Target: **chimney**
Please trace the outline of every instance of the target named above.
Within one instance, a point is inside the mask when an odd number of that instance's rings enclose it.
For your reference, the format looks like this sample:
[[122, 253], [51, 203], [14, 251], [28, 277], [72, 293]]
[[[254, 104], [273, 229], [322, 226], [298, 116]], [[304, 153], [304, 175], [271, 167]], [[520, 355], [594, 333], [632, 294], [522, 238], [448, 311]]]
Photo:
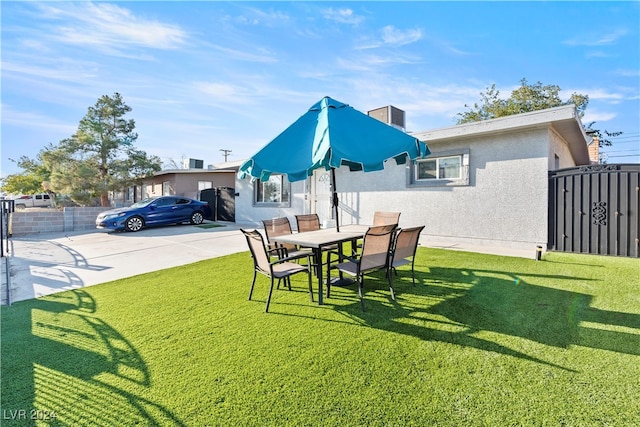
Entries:
[[588, 152], [591, 165], [592, 164], [598, 164], [600, 163], [599, 152], [599, 137], [595, 136], [594, 135], [591, 142], [588, 146]]

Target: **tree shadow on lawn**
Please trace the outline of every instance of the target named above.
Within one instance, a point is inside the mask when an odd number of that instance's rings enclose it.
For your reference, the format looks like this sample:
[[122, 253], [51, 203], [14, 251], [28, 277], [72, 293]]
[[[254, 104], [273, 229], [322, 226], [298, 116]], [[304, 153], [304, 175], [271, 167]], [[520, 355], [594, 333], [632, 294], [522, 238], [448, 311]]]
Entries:
[[[362, 312], [359, 301], [346, 305], [335, 305], [336, 309], [370, 327], [391, 330], [423, 339], [445, 342], [513, 356], [558, 367], [550, 363], [497, 343], [476, 336], [481, 330], [517, 337], [560, 348], [577, 345], [640, 356], [640, 347], [636, 334], [610, 330], [612, 326], [639, 330], [640, 326], [640, 315], [602, 310], [591, 307], [593, 296], [529, 283], [513, 273], [476, 269], [460, 269], [433, 267], [428, 272], [416, 270], [416, 285], [412, 286], [409, 272], [401, 272], [399, 277], [394, 277], [395, 302], [390, 300], [387, 280], [381, 272], [366, 276], [364, 286], [366, 312]], [[558, 276], [526, 274], [530, 281], [541, 278], [558, 280], [587, 281], [592, 279]], [[594, 327], [585, 327], [585, 321]], [[352, 288], [357, 299], [357, 291]]]
[[[136, 388], [148, 388], [151, 384], [151, 376], [141, 355], [122, 334], [94, 315], [96, 307], [95, 300], [82, 289], [52, 295], [45, 299], [28, 300], [3, 308], [2, 317], [2, 407], [6, 414], [16, 414], [15, 419], [4, 419], [2, 425], [25, 424], [20, 411], [40, 411], [44, 414], [55, 414], [56, 418], [51, 420], [52, 425], [77, 425], [92, 419], [97, 425], [116, 425], [135, 420], [165, 425], [185, 425], [165, 408], [136, 394]], [[120, 386], [127, 383], [126, 390]]]

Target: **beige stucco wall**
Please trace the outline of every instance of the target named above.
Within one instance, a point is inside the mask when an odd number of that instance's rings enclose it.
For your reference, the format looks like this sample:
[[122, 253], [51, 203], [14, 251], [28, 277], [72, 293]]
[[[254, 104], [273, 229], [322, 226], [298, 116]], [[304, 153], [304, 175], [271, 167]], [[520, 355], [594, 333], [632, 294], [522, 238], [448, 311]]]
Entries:
[[[556, 132], [551, 127], [548, 132], [549, 143], [548, 166], [548, 170], [551, 171], [576, 166], [576, 164], [570, 153], [567, 142]], [[559, 160], [559, 164], [556, 168], [555, 161], [555, 156], [558, 156]]]
[[254, 202], [254, 189], [252, 181], [248, 179], [236, 180], [235, 188], [238, 195], [235, 197], [236, 217], [236, 223], [253, 227], [262, 228], [261, 220], [286, 216], [289, 218], [293, 228], [295, 228], [295, 215], [304, 213], [308, 213], [307, 200], [309, 196], [305, 191], [308, 187], [306, 181], [300, 181], [291, 183], [291, 200], [289, 204], [276, 206], [274, 205], [256, 205]]
[[[460, 242], [491, 246], [503, 246], [534, 249], [537, 244], [545, 245], [547, 241], [549, 144], [549, 128], [542, 127], [526, 131], [508, 132], [472, 138], [460, 138], [446, 141], [427, 141], [435, 157], [440, 153], [467, 150], [469, 154], [468, 185], [454, 186], [414, 187], [407, 183], [408, 166], [387, 162], [385, 170], [377, 172], [349, 172], [347, 168], [341, 168], [336, 172], [340, 201], [340, 223], [345, 224], [352, 223], [371, 224], [374, 211], [401, 211], [400, 226], [426, 225], [424, 235], [434, 241], [455, 243]], [[305, 181], [292, 184], [292, 207], [257, 207], [253, 205], [253, 187], [249, 180], [237, 180], [236, 189], [240, 194], [236, 199], [236, 220], [241, 223], [252, 222], [258, 225], [260, 219], [281, 216], [293, 217], [308, 210]], [[560, 150], [561, 162], [570, 162], [568, 150]]]
[[407, 166], [398, 166], [389, 161], [384, 171], [371, 173], [351, 172], [342, 169], [338, 171], [337, 178], [340, 183], [341, 222], [370, 224], [375, 210], [402, 212], [399, 226], [426, 225], [424, 235], [438, 242], [462, 242], [483, 245], [506, 245], [510, 247], [534, 247], [547, 242], [548, 155], [547, 128], [523, 132], [506, 133], [469, 139], [460, 139], [449, 142], [427, 141], [434, 156], [457, 149], [469, 148], [469, 184], [464, 186], [440, 187], [407, 187]]
[[196, 172], [170, 173], [160, 175], [147, 179], [143, 188], [143, 197], [163, 196], [163, 182], [170, 182], [170, 191], [171, 195], [176, 195], [199, 199], [198, 181], [207, 181], [212, 182], [212, 187], [227, 187], [234, 188], [235, 184], [235, 172], [210, 172], [204, 171], [200, 173]]
[[[446, 141], [427, 141], [434, 156], [444, 152], [467, 151], [469, 155], [468, 185], [456, 186], [414, 187], [408, 184], [408, 168], [414, 166], [396, 165], [394, 161], [387, 162], [385, 170], [377, 172], [351, 172], [346, 168], [341, 168], [336, 172], [340, 202], [340, 224], [358, 223], [371, 225], [374, 211], [401, 211], [400, 226], [426, 225], [424, 235], [434, 241], [454, 244], [459, 242], [490, 246], [503, 246], [535, 250], [535, 245], [547, 243], [548, 169], [548, 127], [521, 132], [513, 132], [475, 138], [463, 138]], [[293, 221], [294, 215], [309, 211], [307, 200], [311, 195], [304, 192], [307, 185], [304, 181], [292, 184], [292, 202], [289, 208], [257, 207], [253, 205], [253, 186], [248, 180], [238, 180], [236, 187], [240, 194], [236, 199], [236, 221], [240, 223], [253, 223], [260, 227], [259, 219], [287, 216]], [[568, 151], [563, 151], [560, 156], [568, 155]]]

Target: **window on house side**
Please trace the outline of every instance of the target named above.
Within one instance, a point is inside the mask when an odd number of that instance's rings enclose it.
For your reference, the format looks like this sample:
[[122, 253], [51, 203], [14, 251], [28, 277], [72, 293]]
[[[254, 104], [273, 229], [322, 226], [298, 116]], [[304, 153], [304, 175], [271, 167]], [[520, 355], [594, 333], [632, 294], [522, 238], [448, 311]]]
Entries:
[[290, 189], [290, 184], [285, 175], [271, 175], [268, 181], [257, 180], [255, 185], [256, 189], [256, 203], [289, 203]]
[[203, 191], [201, 190], [209, 189], [213, 188], [213, 182], [211, 181], [198, 181], [198, 191]]
[[422, 160], [419, 160], [416, 165], [416, 178], [418, 181], [425, 180], [443, 180], [441, 179], [452, 180], [461, 179], [462, 156], [447, 156], [445, 157], [439, 157]]

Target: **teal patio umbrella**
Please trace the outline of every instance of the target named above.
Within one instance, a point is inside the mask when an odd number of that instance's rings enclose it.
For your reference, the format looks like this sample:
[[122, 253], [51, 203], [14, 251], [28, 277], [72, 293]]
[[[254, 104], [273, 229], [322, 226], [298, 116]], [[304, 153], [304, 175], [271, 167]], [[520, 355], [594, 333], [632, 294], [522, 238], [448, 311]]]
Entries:
[[351, 171], [362, 171], [366, 172], [383, 170], [385, 161], [393, 158], [399, 164], [427, 156], [431, 152], [425, 143], [410, 135], [363, 113], [348, 105], [328, 97], [324, 97], [274, 139], [241, 165], [237, 176], [242, 179], [249, 176], [253, 179], [267, 180], [272, 173], [286, 174], [290, 182], [302, 180], [312, 175], [314, 170], [320, 168], [331, 170], [332, 200], [338, 231], [338, 199], [335, 178], [335, 169], [347, 165]]

